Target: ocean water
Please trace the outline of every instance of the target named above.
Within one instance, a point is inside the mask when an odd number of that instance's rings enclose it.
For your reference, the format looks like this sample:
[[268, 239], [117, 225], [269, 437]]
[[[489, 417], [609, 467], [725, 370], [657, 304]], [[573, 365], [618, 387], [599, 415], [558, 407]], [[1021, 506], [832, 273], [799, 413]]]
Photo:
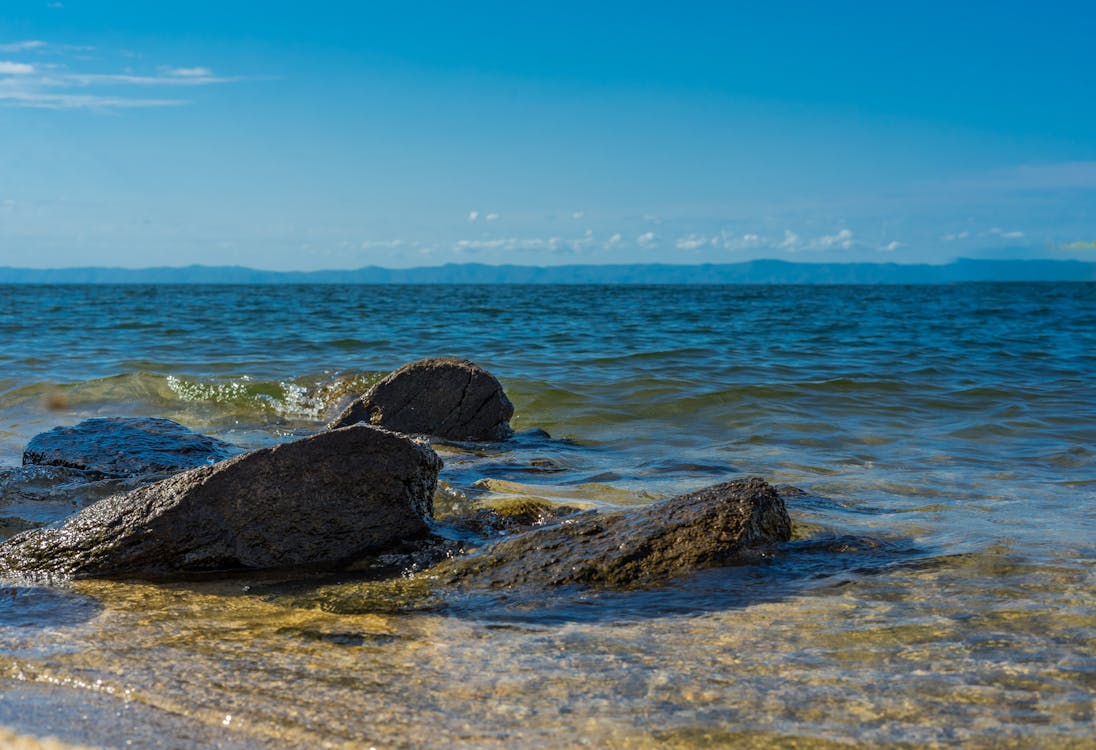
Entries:
[[[312, 433], [347, 399], [406, 361], [439, 354], [468, 357], [497, 374], [514, 404], [518, 440], [475, 448], [438, 445], [445, 462], [439, 503], [486, 504], [526, 496], [598, 508], [636, 505], [735, 477], [754, 475], [804, 490], [787, 496], [796, 538], [770, 559], [702, 573], [642, 592], [568, 591], [452, 602], [447, 608], [347, 610], [325, 604], [353, 581], [299, 581], [292, 592], [254, 581], [0, 583], [0, 728], [97, 746], [239, 747], [1095, 747], [1096, 626], [1096, 284], [962, 284], [949, 286], [478, 287], [474, 286], [0, 286], [0, 478], [38, 431], [96, 416], [161, 415], [249, 449]], [[0, 530], [50, 522], [95, 498], [63, 491], [34, 495], [0, 480]]]

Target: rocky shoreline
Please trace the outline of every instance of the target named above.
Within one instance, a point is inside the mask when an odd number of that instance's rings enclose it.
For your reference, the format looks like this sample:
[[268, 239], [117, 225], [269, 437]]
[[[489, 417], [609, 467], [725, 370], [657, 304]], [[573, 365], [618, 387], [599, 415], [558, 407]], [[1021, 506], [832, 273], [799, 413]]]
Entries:
[[[350, 404], [319, 434], [246, 453], [167, 420], [96, 419], [34, 437], [24, 455], [24, 465], [64, 467], [93, 482], [125, 480], [124, 491], [105, 497], [55, 525], [20, 532], [0, 544], [0, 573], [7, 575], [128, 578], [183, 577], [269, 569], [351, 569], [367, 556], [401, 560], [410, 546], [417, 576], [442, 589], [563, 587], [638, 588], [743, 559], [747, 553], [788, 541], [792, 527], [781, 495], [761, 478], [725, 482], [641, 507], [607, 511], [548, 505], [512, 515], [482, 510], [436, 519], [433, 504], [441, 462], [429, 440], [498, 441], [510, 438], [513, 407], [496, 377], [464, 359], [424, 359], [401, 367]], [[453, 543], [455, 535], [471, 543]]]

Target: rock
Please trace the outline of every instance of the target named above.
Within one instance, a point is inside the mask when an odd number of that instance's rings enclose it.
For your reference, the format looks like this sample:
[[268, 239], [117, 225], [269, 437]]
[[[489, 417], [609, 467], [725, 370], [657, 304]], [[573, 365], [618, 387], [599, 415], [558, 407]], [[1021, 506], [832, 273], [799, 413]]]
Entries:
[[370, 560], [363, 559], [356, 569], [378, 573], [379, 578], [323, 586], [303, 593], [296, 587], [283, 593], [272, 587], [268, 593], [280, 604], [344, 614], [443, 610], [454, 603], [460, 606], [470, 592], [478, 603], [484, 589], [503, 589], [525, 599], [525, 606], [544, 599], [552, 588], [566, 586], [612, 589], [641, 589], [703, 569], [743, 561], [763, 547], [789, 541], [792, 528], [783, 501], [771, 486], [757, 477], [720, 484], [647, 506], [611, 512], [583, 511], [563, 518], [551, 526], [543, 526], [492, 542], [470, 554], [464, 554], [462, 542], [437, 537], [425, 538], [416, 544]]
[[176, 422], [167, 419], [114, 417], [89, 419], [74, 426], [58, 427], [34, 437], [25, 447], [22, 464], [60, 466], [118, 476], [181, 471], [218, 462], [238, 453], [240, 449], [217, 439], [196, 433]]
[[469, 556], [450, 559], [427, 571], [442, 583], [464, 587], [547, 587], [575, 585], [627, 588], [649, 585], [699, 569], [728, 563], [747, 548], [787, 541], [792, 528], [784, 503], [773, 487], [758, 477], [719, 484], [643, 507], [611, 512], [587, 511], [568, 517], [558, 524], [529, 531], [494, 543]]
[[353, 402], [328, 427], [335, 429], [359, 422], [365, 422], [403, 433], [428, 435], [457, 440], [503, 440], [513, 434], [508, 422], [513, 413], [513, 405], [506, 396], [498, 380], [487, 371], [466, 360], [454, 358], [437, 358], [421, 360], [405, 365], [379, 382], [366, 394]]
[[253, 452], [170, 477], [158, 483], [100, 501], [73, 516], [60, 526], [19, 534], [0, 545], [0, 570], [92, 577], [135, 575], [144, 576], [242, 568], [269, 568], [339, 562], [425, 534], [441, 461], [431, 449], [402, 435], [366, 425], [355, 425]]
[[134, 476], [105, 476], [99, 473], [57, 466], [24, 465], [24, 466], [0, 468], [0, 540], [27, 529], [36, 528], [61, 521], [80, 509], [106, 497], [166, 478], [165, 474]]

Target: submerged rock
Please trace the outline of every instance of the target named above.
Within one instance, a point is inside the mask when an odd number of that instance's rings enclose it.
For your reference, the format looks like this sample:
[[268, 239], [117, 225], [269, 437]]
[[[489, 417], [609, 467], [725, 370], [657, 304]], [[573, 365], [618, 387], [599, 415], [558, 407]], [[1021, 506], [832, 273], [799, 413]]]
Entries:
[[237, 568], [269, 568], [337, 562], [425, 534], [441, 459], [428, 447], [395, 433], [362, 424], [240, 455], [214, 465], [195, 469], [125, 494], [109, 497], [74, 515], [61, 526], [19, 534], [0, 545], [0, 570], [70, 575], [80, 577], [171, 574]]
[[529, 531], [492, 544], [471, 555], [446, 561], [427, 572], [442, 583], [467, 587], [541, 587], [579, 585], [626, 588], [652, 584], [702, 568], [726, 564], [747, 548], [788, 541], [792, 527], [783, 501], [773, 487], [758, 477], [715, 485], [643, 507], [611, 512], [587, 511], [568, 517], [558, 524]]
[[306, 593], [298, 591], [276, 597], [282, 604], [348, 614], [442, 609], [461, 602], [465, 593], [477, 596], [485, 590], [504, 589], [519, 596], [543, 597], [553, 588], [568, 586], [608, 589], [641, 589], [708, 568], [744, 561], [759, 548], [786, 542], [791, 537], [791, 523], [780, 495], [762, 479], [752, 478], [719, 484], [646, 506], [610, 512], [591, 510], [568, 515], [549, 526], [540, 526], [490, 543], [466, 556], [459, 544], [439, 539], [421, 541], [412, 551], [380, 557], [372, 567], [389, 571], [389, 578], [323, 586]]
[[157, 418], [112, 417], [88, 419], [73, 426], [56, 427], [31, 439], [24, 451], [22, 464], [59, 466], [117, 476], [173, 472], [204, 466], [226, 459], [240, 452], [238, 448], [215, 438], [199, 434], [172, 420]]
[[360, 422], [365, 422], [407, 434], [424, 434], [456, 440], [500, 440], [508, 438], [512, 433], [509, 422], [514, 410], [499, 381], [487, 371], [467, 360], [454, 358], [435, 358], [421, 360], [405, 365], [379, 382], [363, 396], [350, 404], [328, 427], [334, 429]]

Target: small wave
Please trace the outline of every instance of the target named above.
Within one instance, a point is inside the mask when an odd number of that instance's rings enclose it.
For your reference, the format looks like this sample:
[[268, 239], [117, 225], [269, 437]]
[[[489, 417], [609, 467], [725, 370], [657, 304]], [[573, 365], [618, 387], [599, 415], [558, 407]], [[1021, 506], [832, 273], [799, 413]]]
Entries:
[[211, 404], [233, 411], [267, 413], [289, 418], [319, 420], [328, 416], [343, 402], [363, 393], [380, 378], [380, 374], [360, 374], [330, 375], [275, 381], [255, 380], [246, 375], [226, 380], [180, 377], [172, 375], [166, 377], [166, 385], [178, 399], [188, 403]]
[[67, 410], [77, 413], [90, 410], [123, 413], [145, 412], [181, 416], [177, 413], [199, 412], [204, 416], [229, 417], [245, 421], [274, 415], [285, 419], [321, 420], [330, 416], [345, 402], [367, 391], [385, 373], [330, 373], [280, 380], [257, 379], [248, 375], [204, 377], [144, 372], [134, 372], [73, 383], [40, 382], [0, 391], [0, 408]]

